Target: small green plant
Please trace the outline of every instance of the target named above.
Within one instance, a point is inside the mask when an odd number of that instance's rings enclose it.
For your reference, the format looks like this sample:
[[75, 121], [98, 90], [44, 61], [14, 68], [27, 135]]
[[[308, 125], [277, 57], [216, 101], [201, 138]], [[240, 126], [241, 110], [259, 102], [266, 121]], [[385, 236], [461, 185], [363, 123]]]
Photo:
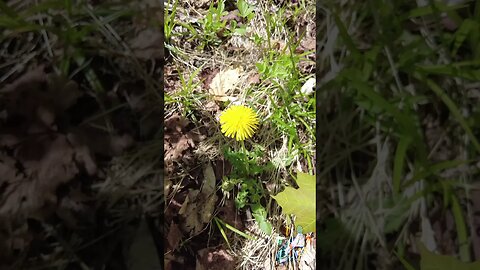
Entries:
[[237, 7], [239, 11], [239, 15], [243, 18], [247, 18], [246, 19], [250, 20], [256, 15], [253, 13], [254, 9], [253, 6], [249, 5], [245, 0], [239, 0], [237, 3]]
[[196, 93], [195, 90], [202, 83], [199, 81], [195, 81], [203, 66], [198, 67], [200, 68], [195, 69], [189, 77], [186, 79], [182, 70], [178, 70], [180, 85], [179, 91], [172, 93], [165, 93], [165, 104], [168, 105], [173, 104], [177, 104], [183, 107], [182, 114], [184, 116], [191, 114], [197, 107], [199, 100], [203, 97], [202, 94]]
[[231, 249], [231, 246], [227, 236], [225, 232], [225, 228], [226, 228], [239, 235], [247, 239], [257, 239], [239, 230], [217, 217], [214, 217], [213, 219], [224, 239], [230, 249]]
[[222, 40], [221, 37], [226, 37], [230, 35], [230, 31], [227, 28], [227, 22], [221, 18], [229, 13], [225, 11], [225, 5], [224, 0], [221, 0], [215, 8], [213, 1], [212, 3], [211, 3], [207, 14], [204, 19], [200, 21], [201, 26], [202, 30], [200, 36], [201, 39], [200, 50], [202, 50], [207, 46], [219, 46]]
[[173, 31], [176, 25], [175, 20], [176, 13], [178, 4], [178, 0], [173, 0], [174, 3], [172, 5], [171, 0], [169, 0], [167, 4], [167, 6], [172, 6], [171, 11], [167, 11], [164, 22], [164, 32], [165, 42], [169, 42], [172, 37], [173, 33]]
[[284, 54], [276, 56], [272, 55], [271, 56], [256, 64], [258, 70], [264, 79], [272, 78], [285, 79], [289, 77], [292, 71], [295, 67], [293, 64], [299, 61], [297, 56], [293, 57], [293, 59], [289, 56]]
[[257, 144], [253, 144], [253, 149], [248, 151], [243, 140], [251, 138], [258, 127], [259, 121], [257, 114], [253, 109], [242, 105], [232, 105], [221, 114], [220, 119], [221, 129], [225, 136], [233, 138], [241, 143], [239, 148], [233, 150], [229, 147], [225, 147], [223, 150], [224, 157], [232, 164], [232, 170], [231, 174], [223, 179], [222, 188], [223, 192], [228, 194], [237, 186], [238, 193], [235, 198], [236, 207], [239, 209], [249, 206], [255, 219], [258, 223], [261, 229], [267, 234], [271, 234], [272, 227], [267, 218], [267, 212], [262, 205], [262, 199], [265, 198], [265, 192], [262, 185], [261, 176], [263, 172], [273, 169], [273, 164], [269, 161], [261, 161], [265, 151], [264, 147]]
[[242, 209], [249, 206], [253, 215], [260, 227], [265, 233], [270, 234], [272, 229], [271, 225], [267, 219], [267, 212], [262, 205], [262, 199], [264, 199], [266, 194], [263, 188], [261, 180], [260, 180], [263, 173], [273, 170], [273, 164], [269, 161], [262, 161], [262, 157], [264, 156], [264, 149], [258, 145], [254, 145], [254, 149], [250, 151], [243, 147], [238, 151], [232, 150], [228, 148], [224, 148], [224, 156], [232, 165], [232, 171], [228, 177], [224, 177], [222, 185], [222, 189], [224, 193], [228, 193], [232, 191], [237, 187], [237, 193], [235, 199], [235, 204], [238, 209]]
[[[255, 15], [253, 12], [254, 8], [247, 3], [246, 1], [242, 0], [241, 0], [237, 2], [238, 14], [240, 17], [244, 18], [247, 22], [251, 20]], [[231, 20], [230, 23], [230, 28], [232, 33], [236, 33], [242, 35], [246, 34], [247, 30], [247, 27], [245, 23], [243, 24], [238, 25], [236, 20]]]
[[[261, 61], [256, 63], [257, 69], [263, 80], [270, 80], [274, 82], [274, 85], [270, 91], [275, 94], [268, 96], [270, 103], [280, 105], [274, 107], [271, 113], [271, 121], [277, 130], [287, 136], [288, 140], [288, 153], [295, 153], [300, 152], [307, 160], [309, 164], [309, 168], [313, 169], [313, 164], [310, 159], [312, 155], [315, 135], [315, 131], [311, 123], [315, 123], [315, 95], [307, 97], [299, 95], [299, 90], [306, 79], [299, 76], [297, 67], [303, 55], [283, 52], [268, 52]], [[298, 133], [298, 126], [303, 126], [313, 140], [307, 141], [301, 140]], [[292, 47], [291, 51], [295, 50]], [[302, 100], [302, 102], [297, 101]]]

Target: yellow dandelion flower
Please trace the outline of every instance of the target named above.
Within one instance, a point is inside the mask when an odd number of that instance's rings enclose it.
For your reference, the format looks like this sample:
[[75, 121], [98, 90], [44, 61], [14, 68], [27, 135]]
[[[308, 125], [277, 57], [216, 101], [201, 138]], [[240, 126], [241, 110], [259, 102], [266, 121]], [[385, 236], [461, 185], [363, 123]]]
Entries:
[[259, 121], [255, 112], [251, 108], [240, 105], [233, 105], [223, 112], [220, 117], [221, 131], [228, 137], [234, 138], [238, 141], [242, 141], [248, 138], [252, 137], [253, 134], [258, 127]]

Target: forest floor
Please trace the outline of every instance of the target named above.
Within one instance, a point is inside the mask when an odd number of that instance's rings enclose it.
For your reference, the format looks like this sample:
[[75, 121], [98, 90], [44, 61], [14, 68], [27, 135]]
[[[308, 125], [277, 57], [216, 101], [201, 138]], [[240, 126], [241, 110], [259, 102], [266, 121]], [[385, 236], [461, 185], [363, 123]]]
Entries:
[[[270, 195], [275, 195], [294, 179], [299, 172], [313, 175], [315, 171], [315, 3], [311, 1], [169, 1], [166, 6], [165, 29], [166, 62], [165, 67], [165, 196], [166, 203], [165, 224], [167, 237], [165, 261], [167, 269], [229, 269], [287, 269], [289, 264], [277, 258], [283, 240], [299, 233]], [[239, 104], [252, 109], [260, 120], [258, 128], [250, 139], [239, 142], [224, 135], [221, 130], [220, 116], [229, 108]], [[313, 187], [307, 205], [315, 207]], [[314, 259], [310, 258], [305, 267], [314, 267]]]

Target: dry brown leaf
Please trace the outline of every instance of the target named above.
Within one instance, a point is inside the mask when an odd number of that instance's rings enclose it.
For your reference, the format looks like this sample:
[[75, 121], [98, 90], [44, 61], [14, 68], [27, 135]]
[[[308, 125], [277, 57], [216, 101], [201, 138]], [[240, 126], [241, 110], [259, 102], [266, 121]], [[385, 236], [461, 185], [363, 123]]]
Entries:
[[[17, 177], [11, 179], [6, 186], [4, 194], [0, 194], [0, 216], [19, 216], [34, 217], [40, 219], [50, 214], [54, 209], [57, 202], [56, 191], [58, 186], [71, 180], [79, 171], [77, 164], [82, 165], [94, 163], [92, 157], [88, 155], [78, 155], [76, 150], [67, 139], [66, 136], [59, 134], [52, 138], [52, 141], [44, 141], [45, 154], [41, 155], [40, 159], [20, 159], [24, 168], [24, 173], [22, 178]], [[17, 171], [15, 164], [6, 164], [13, 172]], [[3, 167], [3, 171], [9, 169]]]
[[165, 270], [174, 270], [172, 266], [172, 265], [176, 258], [173, 254], [170, 253], [166, 253], [164, 257], [164, 264]]
[[88, 147], [88, 149], [94, 153], [100, 154], [106, 156], [115, 156], [120, 154], [129, 147], [133, 144], [133, 139], [130, 135], [126, 134], [122, 135], [111, 135], [104, 131], [95, 128], [83, 127], [81, 128], [72, 128], [70, 133], [68, 135], [69, 139], [77, 145], [84, 145]]
[[134, 39], [130, 41], [130, 45], [135, 55], [139, 58], [146, 60], [152, 59], [163, 58], [163, 47], [162, 49], [163, 44], [162, 35], [158, 29], [148, 28], [142, 30]]
[[199, 129], [194, 129], [190, 130], [186, 127], [191, 123], [186, 119], [175, 114], [165, 119], [164, 140], [164, 157], [166, 174], [169, 175], [176, 170], [175, 162], [179, 162], [185, 166], [186, 166], [195, 160], [193, 153], [193, 149], [197, 143], [205, 139], [205, 135], [203, 135]]
[[205, 110], [211, 112], [218, 112], [220, 109], [219, 105], [213, 101], [208, 101], [206, 105], [205, 103]]
[[202, 210], [204, 210], [199, 213], [200, 221], [204, 224], [210, 222], [211, 219], [215, 208], [218, 197], [214, 194], [213, 194], [205, 198], [207, 199], [199, 202], [201, 203], [205, 203], [201, 206], [203, 206]]
[[94, 215], [95, 211], [94, 207], [89, 205], [93, 198], [89, 196], [82, 192], [80, 187], [75, 187], [68, 193], [69, 194], [61, 199], [56, 210], [57, 216], [70, 228], [76, 230], [82, 229], [88, 226], [95, 224], [95, 217]]
[[208, 223], [212, 217], [215, 208], [215, 204], [217, 200], [217, 196], [215, 195], [216, 187], [216, 179], [214, 171], [210, 162], [209, 161], [204, 169], [204, 178], [202, 188], [201, 187], [200, 199], [204, 200], [205, 204], [203, 204], [203, 210], [199, 214], [201, 223]]
[[233, 199], [230, 199], [225, 201], [225, 205], [219, 208], [218, 212], [218, 216], [222, 219], [221, 220], [230, 225], [241, 231], [243, 231], [245, 228], [243, 221], [239, 215], [237, 215], [237, 210], [234, 203]]
[[301, 41], [301, 46], [303, 47], [304, 51], [308, 51], [315, 50], [316, 46], [316, 39], [313, 37], [308, 37], [310, 38], [306, 38]]
[[223, 71], [218, 72], [212, 80], [210, 84], [209, 92], [213, 97], [216, 100], [220, 101], [235, 100], [235, 98], [229, 95], [231, 91], [235, 89], [236, 85], [239, 83], [242, 70], [241, 68], [236, 68], [234, 69], [230, 69]]
[[203, 185], [201, 189], [201, 193], [207, 196], [214, 194], [215, 190], [216, 177], [212, 166], [210, 162], [209, 161], [204, 169], [203, 174], [204, 178], [203, 183]]
[[182, 225], [182, 229], [186, 232], [189, 232], [191, 237], [192, 236], [196, 235], [202, 231], [206, 223], [210, 221], [215, 208], [215, 204], [218, 198], [215, 194], [208, 197], [206, 197], [197, 190], [189, 190], [188, 199], [184, 203], [179, 214], [184, 217], [185, 221]]
[[195, 144], [192, 139], [188, 138], [188, 136], [186, 135], [182, 135], [175, 143], [175, 147], [165, 147], [165, 162], [175, 161], [176, 160], [180, 159], [183, 155], [183, 151], [187, 150], [189, 147], [193, 147]]
[[188, 195], [183, 204], [179, 212], [185, 219], [185, 223], [183, 229], [192, 236], [197, 234], [203, 230], [205, 224], [211, 220], [216, 204], [218, 198], [215, 193], [215, 186], [216, 178], [212, 167], [210, 163], [204, 168], [204, 183], [200, 191], [190, 189]]
[[3, 93], [0, 106], [5, 111], [5, 117], [2, 121], [5, 126], [0, 137], [0, 144], [6, 146], [13, 151], [8, 155], [0, 154], [0, 172], [5, 177], [0, 182], [3, 191], [0, 195], [0, 217], [8, 217], [12, 223], [29, 217], [41, 220], [53, 213], [58, 206], [56, 193], [59, 186], [68, 182], [76, 176], [82, 167], [86, 168], [89, 173], [94, 174], [96, 166], [90, 153], [81, 145], [76, 144], [68, 139], [67, 136], [55, 132], [57, 120], [61, 119], [65, 111], [74, 104], [81, 94], [76, 84], [68, 79], [51, 74], [47, 75], [43, 67], [39, 67], [29, 72], [2, 90]]
[[48, 76], [48, 94], [50, 103], [52, 106], [54, 111], [57, 115], [63, 112], [73, 105], [82, 94], [82, 92], [78, 89], [78, 85], [73, 81], [67, 79], [67, 78], [52, 74]]
[[33, 239], [32, 234], [29, 230], [27, 223], [11, 225], [8, 221], [8, 219], [0, 219], [0, 239], [3, 239], [0, 242], [0, 269], [10, 269], [13, 262], [17, 259], [14, 253], [19, 252], [25, 251], [25, 250]]
[[169, 133], [167, 132], [170, 131], [182, 132], [182, 128], [183, 130], [190, 122], [189, 120], [183, 117], [177, 113], [174, 113], [174, 114], [167, 118], [164, 122], [165, 129], [165, 133]]
[[178, 245], [180, 242], [183, 236], [183, 235], [177, 224], [172, 221], [170, 225], [169, 230], [167, 237], [167, 239], [169, 246], [168, 250], [173, 250], [177, 249]]
[[207, 248], [199, 250], [196, 261], [196, 270], [218, 270], [235, 269], [235, 261], [232, 255], [228, 254], [222, 246]]
[[249, 77], [247, 83], [250, 84], [258, 84], [260, 81], [260, 73], [256, 72], [254, 74]]
[[215, 69], [209, 68], [207, 67], [200, 72], [199, 77], [200, 77], [203, 84], [203, 88], [205, 89], [209, 89], [210, 87], [210, 85], [213, 79], [220, 71], [218, 68], [213, 68]]
[[[97, 166], [94, 160], [94, 152], [100, 152], [104, 155], [116, 155], [133, 142], [130, 136], [112, 136], [106, 132], [96, 135], [84, 130], [84, 126], [76, 128], [71, 126], [80, 122], [76, 111], [71, 109], [73, 105], [86, 104], [78, 97], [85, 96], [78, 88], [77, 84], [65, 78], [45, 73], [42, 67], [29, 72], [13, 83], [1, 90], [0, 109], [0, 144], [2, 148], [0, 152], [0, 231], [0, 266], [2, 270], [2, 263], [9, 260], [10, 255], [38, 242], [45, 242], [44, 235], [35, 232], [35, 243], [28, 239], [31, 227], [24, 231], [17, 231], [13, 229], [26, 225], [29, 218], [41, 221], [50, 220], [54, 213], [61, 221], [55, 220], [55, 226], [60, 224], [74, 230], [94, 224], [95, 205], [90, 203], [81, 190], [85, 185], [72, 190], [72, 185], [82, 178], [84, 170], [90, 175], [97, 174]], [[95, 105], [93, 109], [87, 109], [86, 117], [97, 111]], [[93, 150], [91, 146], [99, 146]], [[78, 181], [83, 185], [85, 181]], [[4, 148], [9, 151], [2, 152]]]
[[[47, 75], [43, 72], [43, 68], [39, 68], [25, 75], [1, 91], [6, 93], [1, 100], [4, 105], [6, 113], [8, 117], [19, 117], [24, 119], [23, 123], [26, 128], [30, 128], [29, 132], [41, 132], [54, 128], [54, 123], [57, 118], [63, 117], [63, 113], [76, 102], [82, 93], [79, 91], [76, 83], [67, 79], [53, 74]], [[37, 125], [36, 129], [32, 130], [33, 125]], [[43, 123], [43, 125], [38, 125], [39, 123]]]
[[197, 216], [198, 211], [196, 199], [199, 192], [198, 190], [194, 190], [190, 189], [186, 198], [180, 210], [179, 209], [179, 214], [185, 218], [185, 223], [181, 224], [184, 231], [189, 232], [193, 235], [195, 235], [202, 230], [202, 225]]
[[228, 23], [233, 20], [235, 20], [237, 22], [242, 22], [243, 19], [240, 15], [239, 17], [239, 13], [238, 9], [235, 9], [235, 10], [228, 12], [228, 14], [222, 17], [222, 20], [227, 22]]
[[16, 160], [0, 152], [0, 175], [2, 176], [0, 179], [0, 187], [4, 187], [2, 186], [7, 185], [9, 181], [14, 181], [21, 178], [22, 177], [18, 172], [15, 165], [16, 165]]

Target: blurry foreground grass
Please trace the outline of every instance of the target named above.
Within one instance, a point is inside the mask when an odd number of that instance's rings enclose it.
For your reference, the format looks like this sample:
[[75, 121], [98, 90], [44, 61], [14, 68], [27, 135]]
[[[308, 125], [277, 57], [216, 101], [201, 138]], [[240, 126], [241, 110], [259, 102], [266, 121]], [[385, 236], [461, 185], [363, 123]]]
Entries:
[[454, 1], [460, 3], [447, 5], [440, 1], [419, 1], [415, 2], [395, 1], [371, 1], [353, 2], [340, 6], [336, 1], [321, 3], [317, 33], [319, 43], [320, 99], [323, 105], [318, 112], [320, 123], [328, 123], [328, 129], [319, 129], [319, 141], [323, 143], [318, 158], [321, 170], [318, 172], [329, 195], [329, 214], [322, 218], [324, 230], [318, 240], [321, 261], [331, 263], [331, 269], [397, 269], [414, 266], [408, 269], [419, 269], [419, 240], [429, 250], [455, 257], [464, 262], [480, 259], [480, 244], [477, 232], [479, 225], [475, 217], [478, 210], [478, 160], [480, 147], [478, 141], [480, 128], [478, 120], [479, 66], [480, 5], [478, 1]]
[[[136, 228], [146, 228], [152, 241], [142, 247], [143, 255], [158, 254], [154, 244], [164, 240], [159, 235], [160, 225], [158, 217], [162, 214], [163, 189], [160, 181], [163, 171], [161, 132], [159, 125], [161, 117], [161, 91], [163, 54], [161, 28], [163, 14], [161, 2], [149, 1], [54, 1], [0, 1], [0, 110], [3, 116], [0, 121], [1, 145], [0, 153], [2, 160], [16, 160], [15, 167], [3, 162], [0, 199], [1, 206], [0, 268], [34, 269], [122, 269], [122, 265], [131, 265], [138, 254], [129, 253], [128, 247], [137, 240]], [[146, 220], [153, 228], [151, 233], [145, 225]], [[59, 78], [57, 83], [50, 78]], [[40, 210], [31, 213], [31, 208]]]

